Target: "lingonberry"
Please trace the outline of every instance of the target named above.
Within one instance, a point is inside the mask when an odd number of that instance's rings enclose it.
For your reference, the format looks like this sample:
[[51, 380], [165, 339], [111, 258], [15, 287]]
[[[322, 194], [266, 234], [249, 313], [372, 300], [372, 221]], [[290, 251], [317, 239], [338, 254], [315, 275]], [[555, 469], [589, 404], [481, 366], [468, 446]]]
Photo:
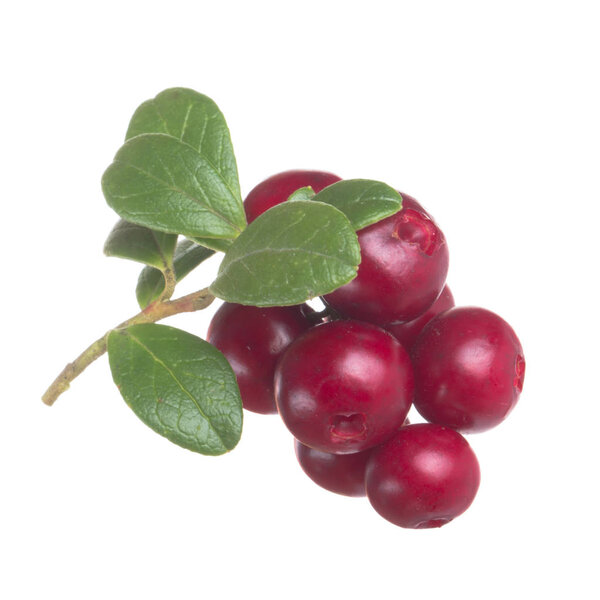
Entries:
[[525, 362], [521, 345], [512, 328], [501, 318], [489, 310], [473, 307], [456, 307], [438, 315], [425, 327], [417, 339], [412, 351], [416, 382], [415, 406], [424, 419], [467, 433], [482, 432], [501, 423], [514, 407], [522, 390], [525, 371]]
[[371, 324], [347, 320], [340, 320], [321, 324], [304, 333], [291, 344], [278, 363], [275, 376], [275, 396], [279, 412], [285, 424], [295, 437], [304, 444], [322, 451], [343, 454], [361, 451], [383, 442], [403, 423], [411, 404], [413, 393], [413, 375], [409, 355], [398, 341], [388, 332]]
[[[366, 465], [372, 449], [368, 449], [363, 451], [350, 454], [335, 454], [318, 450], [305, 445], [298, 441], [294, 440], [297, 459], [305, 474], [320, 486], [329, 491], [346, 496], [358, 497], [366, 495], [365, 480]], [[410, 424], [408, 419], [404, 420], [403, 426]]]
[[271, 176], [253, 188], [244, 201], [244, 206], [248, 223], [270, 208], [286, 200], [295, 191], [303, 187], [310, 186], [317, 193], [326, 187], [340, 180], [338, 176], [327, 172], [306, 170], [290, 170]]
[[348, 496], [358, 497], [366, 495], [365, 484], [365, 473], [367, 460], [371, 451], [370, 449], [350, 454], [335, 454], [314, 449], [307, 446], [295, 439], [295, 448], [297, 459], [305, 473], [318, 485], [332, 492]]
[[423, 327], [438, 314], [447, 310], [455, 305], [454, 299], [448, 286], [445, 286], [440, 295], [430, 308], [426, 310], [423, 314], [412, 321], [388, 324], [384, 327], [393, 334], [404, 346], [409, 352]]
[[444, 235], [435, 222], [413, 198], [405, 194], [401, 211], [359, 231], [358, 236], [362, 257], [357, 276], [347, 284], [324, 296], [325, 302], [345, 317], [371, 322], [379, 325], [413, 320], [427, 310], [438, 297], [444, 285], [448, 269], [448, 249]]
[[425, 423], [402, 427], [395, 436], [371, 452], [367, 462], [365, 483], [367, 495], [372, 505], [379, 514], [396, 525], [408, 528], [429, 528], [442, 526], [461, 514], [470, 506], [478, 490], [480, 479], [480, 472], [477, 458], [466, 440], [454, 430], [437, 425]]
[[209, 326], [207, 340], [221, 351], [229, 361], [237, 378], [244, 408], [262, 414], [277, 413], [274, 397], [273, 380], [276, 363], [279, 357], [292, 341], [312, 326], [307, 316], [312, 310], [307, 305], [295, 306], [262, 308], [229, 303], [224, 303], [216, 312]]

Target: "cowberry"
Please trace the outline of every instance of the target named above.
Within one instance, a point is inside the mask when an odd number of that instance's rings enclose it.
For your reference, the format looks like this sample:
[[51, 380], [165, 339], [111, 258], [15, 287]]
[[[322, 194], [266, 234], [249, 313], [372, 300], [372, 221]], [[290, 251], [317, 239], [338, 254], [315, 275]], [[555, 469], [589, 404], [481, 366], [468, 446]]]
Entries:
[[318, 485], [332, 492], [348, 496], [358, 497], [366, 495], [365, 484], [365, 473], [367, 460], [371, 451], [367, 450], [350, 454], [335, 454], [314, 449], [307, 446], [295, 439], [295, 450], [298, 461], [305, 473]]
[[446, 285], [440, 295], [430, 308], [425, 311], [422, 315], [413, 320], [407, 322], [393, 323], [385, 325], [385, 329], [389, 331], [403, 344], [406, 349], [410, 351], [419, 334], [428, 322], [440, 313], [454, 307], [455, 303], [451, 291]]
[[291, 344], [278, 363], [275, 376], [275, 396], [279, 412], [287, 427], [300, 442], [322, 451], [343, 454], [361, 451], [383, 442], [403, 423], [411, 404], [413, 393], [413, 375], [409, 355], [398, 341], [388, 332], [371, 324], [347, 320], [339, 320], [319, 325], [304, 333]]
[[243, 407], [251, 411], [264, 414], [277, 413], [274, 397], [273, 380], [276, 363], [279, 357], [294, 339], [312, 326], [307, 316], [312, 310], [307, 305], [295, 306], [262, 308], [229, 303], [224, 303], [216, 312], [209, 326], [207, 340], [221, 351], [229, 361], [236, 376], [242, 399]]
[[434, 221], [414, 199], [404, 193], [402, 210], [357, 232], [362, 256], [357, 276], [347, 284], [324, 296], [324, 302], [346, 317], [371, 322], [379, 325], [413, 320], [427, 310], [438, 297], [444, 285], [448, 269], [448, 247], [443, 233]]
[[396, 525], [408, 528], [429, 528], [442, 526], [461, 514], [470, 506], [478, 490], [480, 479], [480, 472], [477, 458], [466, 440], [454, 430], [433, 424], [414, 424], [400, 429], [395, 436], [370, 453], [366, 470], [366, 488], [368, 499], [379, 514]]
[[315, 193], [340, 180], [338, 176], [327, 172], [307, 170], [290, 170], [271, 176], [253, 188], [247, 196], [244, 202], [244, 206], [248, 223], [270, 208], [286, 200], [295, 191], [303, 187], [311, 186]]
[[455, 307], [437, 316], [423, 329], [412, 350], [416, 382], [415, 406], [424, 419], [467, 433], [482, 432], [501, 423], [514, 407], [522, 390], [525, 371], [525, 362], [521, 345], [512, 328], [501, 317], [486, 309], [474, 307]]

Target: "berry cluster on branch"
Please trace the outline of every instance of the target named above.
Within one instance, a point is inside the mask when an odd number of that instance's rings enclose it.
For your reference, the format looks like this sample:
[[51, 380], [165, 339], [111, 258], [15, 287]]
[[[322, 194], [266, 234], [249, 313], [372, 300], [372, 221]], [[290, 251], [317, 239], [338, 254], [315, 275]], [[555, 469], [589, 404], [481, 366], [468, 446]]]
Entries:
[[[187, 88], [171, 88], [140, 105], [132, 117], [123, 144], [101, 178], [106, 203], [121, 217], [105, 241], [105, 254], [143, 263], [135, 291], [141, 311], [102, 335], [63, 369], [42, 398], [50, 406], [91, 363], [107, 351], [112, 377], [126, 403], [147, 426], [181, 447], [210, 456], [232, 451], [241, 437], [244, 409], [264, 414], [278, 413], [293, 436], [298, 460], [309, 477], [326, 489], [349, 496], [367, 496], [377, 513], [403, 528], [442, 527], [470, 506], [479, 487], [479, 464], [463, 434], [485, 431], [501, 423], [515, 406], [523, 387], [525, 360], [519, 341], [511, 327], [495, 313], [477, 307], [456, 307], [447, 283], [448, 247], [442, 230], [418, 201], [382, 182], [364, 179], [342, 179], [328, 172], [295, 170], [277, 174], [259, 184], [242, 200], [232, 143], [224, 117], [211, 99]], [[205, 308], [216, 298], [224, 301], [211, 321], [206, 339], [156, 322], [166, 317]], [[204, 289], [172, 300], [178, 282], [216, 253], [223, 253], [216, 280]], [[408, 424], [407, 415], [412, 405], [428, 423]], [[318, 314], [305, 302], [319, 297], [326, 307]]]

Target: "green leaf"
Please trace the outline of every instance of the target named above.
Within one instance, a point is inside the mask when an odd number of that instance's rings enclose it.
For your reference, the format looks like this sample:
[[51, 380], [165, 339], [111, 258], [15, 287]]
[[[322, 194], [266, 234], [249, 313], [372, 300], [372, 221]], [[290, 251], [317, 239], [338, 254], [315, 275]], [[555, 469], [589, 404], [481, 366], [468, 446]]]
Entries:
[[113, 162], [104, 173], [102, 181], [103, 191], [108, 204], [125, 220], [163, 232], [181, 234], [188, 237], [235, 238], [244, 229], [246, 222], [239, 189], [231, 189], [221, 175], [197, 150], [175, 138], [164, 134], [142, 134], [127, 141], [117, 153]]
[[289, 196], [287, 200], [288, 202], [300, 200], [312, 200], [315, 196], [315, 192], [311, 186], [306, 186], [295, 191]]
[[228, 187], [233, 191], [235, 196], [240, 197], [238, 174], [235, 157], [229, 131], [223, 115], [213, 100], [193, 90], [184, 88], [171, 88], [159, 93], [156, 97], [141, 104], [135, 112], [129, 124], [126, 139], [148, 133], [164, 133], [176, 138], [196, 149], [222, 178]]
[[[189, 240], [185, 239], [178, 243], [174, 253], [173, 266], [176, 281], [179, 282], [196, 267], [205, 260], [214, 254], [213, 250], [200, 246]], [[150, 303], [158, 298], [164, 289], [165, 284], [165, 280], [161, 271], [152, 267], [145, 267], [140, 274], [136, 290], [136, 296], [139, 304], [142, 309], [146, 308]]]
[[360, 257], [360, 250], [356, 233], [345, 215], [332, 206], [318, 202], [298, 200], [277, 205], [260, 215], [235, 241], [221, 263], [217, 279], [211, 286], [212, 293], [229, 302], [258, 306], [295, 305], [316, 296], [328, 293], [353, 279], [356, 275]]
[[108, 338], [108, 355], [113, 378], [127, 404], [144, 423], [169, 440], [187, 449], [209, 455], [219, 455], [231, 450], [239, 442], [242, 425], [242, 404], [235, 376], [225, 357], [215, 348], [203, 340], [184, 331], [163, 325], [143, 324], [111, 332]]
[[399, 193], [385, 183], [371, 180], [355, 179], [339, 181], [325, 188], [314, 197], [315, 201], [323, 202], [334, 206], [343, 212], [348, 218], [356, 230], [360, 229], [379, 221], [401, 210], [402, 206], [402, 199]]
[[[184, 88], [171, 88], [160, 93], [153, 99], [147, 101], [138, 107], [129, 124], [126, 139], [147, 133], [164, 133], [176, 138], [198, 150], [214, 167], [221, 175], [229, 188], [236, 191], [236, 196], [240, 198], [238, 171], [229, 131], [223, 115], [215, 103], [209, 98], [193, 90]], [[231, 243], [231, 239], [204, 238], [196, 237], [195, 242], [218, 251], [226, 252]]]
[[211, 249], [215, 251], [223, 252], [226, 253], [233, 242], [233, 239], [201, 238], [203, 237], [194, 237], [190, 238], [195, 242], [200, 245]]
[[170, 268], [177, 239], [177, 235], [158, 232], [120, 219], [116, 224], [109, 235], [104, 246], [104, 253], [108, 256], [112, 256], [137, 261], [163, 270]]

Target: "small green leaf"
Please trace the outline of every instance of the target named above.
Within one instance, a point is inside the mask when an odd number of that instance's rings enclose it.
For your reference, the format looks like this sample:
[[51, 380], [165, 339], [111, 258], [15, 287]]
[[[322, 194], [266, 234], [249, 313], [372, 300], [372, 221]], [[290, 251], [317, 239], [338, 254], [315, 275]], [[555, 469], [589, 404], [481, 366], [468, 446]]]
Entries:
[[223, 177], [197, 150], [175, 138], [164, 134], [142, 134], [127, 141], [117, 153], [113, 162], [104, 173], [102, 181], [103, 191], [108, 204], [125, 220], [160, 231], [185, 235], [189, 237], [234, 238], [243, 230], [246, 224], [244, 211], [239, 189], [231, 189]]
[[116, 224], [109, 235], [104, 246], [104, 253], [108, 256], [112, 256], [137, 261], [161, 270], [170, 268], [177, 239], [177, 235], [158, 232], [120, 219]]
[[[147, 101], [138, 107], [129, 124], [126, 139], [147, 133], [164, 133], [176, 138], [198, 150], [215, 168], [222, 176], [229, 188], [236, 191], [237, 196], [240, 196], [237, 166], [229, 131], [224, 117], [215, 103], [210, 98], [188, 88], [171, 88], [160, 93], [153, 99]], [[205, 238], [195, 238], [196, 243], [225, 253], [231, 244], [231, 239]]]
[[287, 200], [288, 202], [300, 200], [312, 200], [315, 196], [315, 192], [311, 186], [306, 186], [295, 191], [289, 196]]
[[[179, 282], [196, 267], [205, 260], [214, 254], [214, 251], [196, 244], [189, 240], [185, 239], [177, 244], [173, 259], [173, 265], [176, 281]], [[150, 303], [158, 298], [164, 289], [165, 284], [165, 280], [161, 271], [155, 268], [147, 266], [140, 273], [136, 290], [136, 296], [139, 304], [142, 309], [146, 308]]]
[[219, 455], [231, 450], [240, 440], [242, 425], [242, 405], [235, 375], [225, 357], [214, 346], [191, 334], [165, 325], [142, 324], [111, 332], [108, 338], [108, 355], [113, 378], [127, 404], [144, 423], [169, 440], [187, 449], [209, 455]]
[[385, 183], [369, 180], [355, 179], [339, 181], [325, 188], [314, 197], [315, 201], [323, 202], [334, 206], [343, 212], [348, 218], [356, 230], [360, 229], [379, 221], [401, 210], [402, 206], [402, 199], [399, 193]]
[[356, 233], [343, 213], [332, 206], [318, 202], [298, 200], [277, 205], [260, 215], [235, 241], [221, 263], [217, 279], [211, 286], [212, 293], [229, 302], [258, 306], [294, 305], [316, 296], [328, 293], [353, 279], [356, 275], [360, 257], [360, 250]]
[[145, 133], [164, 133], [176, 138], [196, 149], [212, 166], [214, 170], [220, 174], [226, 184], [236, 196], [240, 196], [237, 166], [229, 131], [224, 117], [215, 102], [206, 96], [188, 88], [171, 88], [159, 93], [155, 98], [142, 103], [135, 112], [130, 122], [126, 136], [126, 140]]

